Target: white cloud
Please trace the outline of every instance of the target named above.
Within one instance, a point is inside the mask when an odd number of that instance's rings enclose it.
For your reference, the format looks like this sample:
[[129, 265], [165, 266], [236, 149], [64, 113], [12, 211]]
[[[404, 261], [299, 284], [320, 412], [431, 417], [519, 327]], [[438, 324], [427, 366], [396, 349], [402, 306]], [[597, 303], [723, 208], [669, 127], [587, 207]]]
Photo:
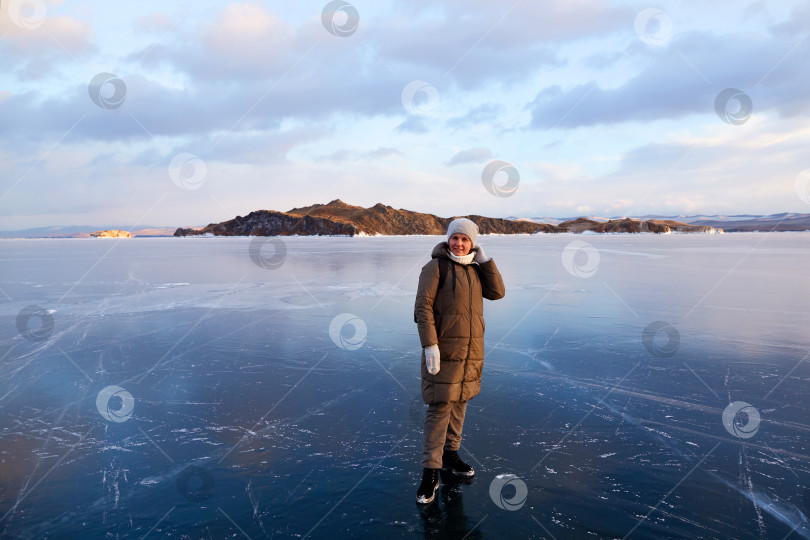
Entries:
[[5, 72], [12, 72], [23, 81], [46, 79], [61, 71], [65, 63], [80, 58], [84, 59], [96, 50], [93, 40], [93, 30], [89, 24], [68, 16], [49, 16], [44, 19], [41, 25], [35, 28], [22, 28], [6, 17], [0, 17], [0, 69]]
[[465, 163], [481, 163], [492, 158], [492, 153], [490, 149], [481, 147], [480, 147], [459, 151], [448, 161], [447, 165], [452, 166]]
[[215, 21], [201, 29], [200, 49], [196, 51], [196, 76], [215, 79], [234, 75], [255, 78], [261, 75], [273, 74], [286, 67], [294, 51], [296, 34], [293, 27], [259, 4], [247, 3], [229, 4], [217, 17]]
[[[605, 89], [597, 81], [587, 81], [565, 89], [557, 85], [550, 85], [539, 92], [531, 104], [532, 126], [539, 129], [557, 126], [564, 128], [604, 124], [617, 124], [630, 121], [646, 122], [664, 118], [683, 118], [689, 115], [715, 116], [715, 99], [724, 88], [737, 88], [750, 96], [754, 104], [754, 115], [773, 110], [786, 117], [809, 114], [810, 106], [805, 98], [810, 88], [807, 64], [801, 59], [810, 52], [810, 41], [785, 41], [783, 37], [749, 32], [720, 35], [693, 32], [681, 34], [666, 47], [649, 51], [649, 58], [642, 59], [635, 55], [624, 61], [642, 65], [637, 74], [617, 88]], [[560, 111], [568, 111], [562, 120]]]

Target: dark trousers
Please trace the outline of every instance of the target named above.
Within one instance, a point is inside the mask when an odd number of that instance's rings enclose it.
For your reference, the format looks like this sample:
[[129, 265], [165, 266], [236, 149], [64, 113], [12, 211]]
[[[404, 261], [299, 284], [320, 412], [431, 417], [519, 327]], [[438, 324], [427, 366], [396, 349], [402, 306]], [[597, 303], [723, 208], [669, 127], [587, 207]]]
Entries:
[[466, 411], [467, 401], [431, 404], [427, 408], [424, 424], [422, 468], [438, 469], [442, 467], [442, 454], [444, 450], [457, 451], [461, 445], [463, 425]]

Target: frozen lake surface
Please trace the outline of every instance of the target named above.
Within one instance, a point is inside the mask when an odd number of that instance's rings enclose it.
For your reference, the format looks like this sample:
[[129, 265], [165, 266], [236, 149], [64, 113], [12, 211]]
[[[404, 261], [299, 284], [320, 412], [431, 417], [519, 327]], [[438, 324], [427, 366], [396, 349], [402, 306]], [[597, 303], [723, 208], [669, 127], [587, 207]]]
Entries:
[[734, 235], [483, 236], [478, 239], [501, 269], [507, 297], [485, 304], [487, 354], [481, 394], [469, 403], [461, 456], [477, 468], [473, 481], [444, 479], [435, 503], [422, 508], [414, 501], [420, 470], [422, 405], [419, 396], [419, 342], [412, 312], [418, 274], [440, 237], [334, 238], [162, 238], [0, 241], [0, 537], [6, 538], [580, 538], [810, 538], [810, 338], [810, 278], [810, 233]]

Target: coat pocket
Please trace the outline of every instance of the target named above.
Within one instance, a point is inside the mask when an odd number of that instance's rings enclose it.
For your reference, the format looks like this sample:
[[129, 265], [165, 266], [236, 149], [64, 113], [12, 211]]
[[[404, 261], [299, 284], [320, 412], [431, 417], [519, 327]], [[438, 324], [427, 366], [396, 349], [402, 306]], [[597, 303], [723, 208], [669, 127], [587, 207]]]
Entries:
[[464, 378], [464, 362], [445, 360], [440, 360], [440, 369], [438, 373], [430, 377], [433, 382], [452, 384], [450, 383], [460, 383]]

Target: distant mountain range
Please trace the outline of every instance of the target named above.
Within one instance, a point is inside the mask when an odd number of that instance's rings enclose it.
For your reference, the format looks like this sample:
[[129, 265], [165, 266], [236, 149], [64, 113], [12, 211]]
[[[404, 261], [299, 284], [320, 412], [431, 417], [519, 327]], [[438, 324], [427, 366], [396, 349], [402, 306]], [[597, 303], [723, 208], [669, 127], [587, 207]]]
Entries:
[[[350, 205], [337, 199], [325, 204], [316, 204], [283, 212], [268, 210], [260, 210], [230, 220], [201, 227], [182, 228], [161, 226], [141, 226], [136, 228], [123, 226], [103, 227], [80, 226], [46, 227], [12, 231], [0, 231], [0, 238], [87, 238], [95, 231], [113, 229], [129, 231], [133, 236], [147, 237], [183, 236], [208, 234], [230, 236], [253, 235], [410, 235], [415, 234], [442, 235], [453, 217], [444, 218], [429, 214], [394, 208], [379, 203], [369, 208]], [[647, 215], [635, 218], [590, 216], [573, 218], [513, 217], [502, 219], [474, 215], [466, 216], [477, 223], [482, 233], [517, 234], [572, 232], [576, 233], [635, 232], [665, 233], [670, 232], [761, 232], [810, 231], [810, 214], [783, 213], [770, 215], [687, 215], [669, 216]]]
[[[325, 204], [317, 204], [282, 212], [266, 210], [255, 211], [245, 216], [199, 228], [178, 228], [174, 236], [204, 235], [208, 234], [221, 236], [334, 235], [443, 235], [453, 217], [444, 218], [429, 214], [394, 208], [379, 203], [369, 208], [350, 205], [337, 199]], [[674, 231], [712, 233], [721, 231], [709, 226], [687, 224], [673, 221], [620, 219], [603, 222], [581, 218], [556, 224], [539, 223], [532, 220], [491, 218], [477, 215], [468, 215], [478, 226], [481, 234], [519, 234], [577, 232], [641, 232], [668, 233]]]
[[[346, 235], [351, 236], [370, 235], [442, 235], [453, 218], [442, 218], [434, 215], [393, 208], [379, 203], [369, 208], [350, 205], [337, 199], [325, 204], [316, 204], [283, 212], [267, 210], [254, 211], [244, 217], [238, 216], [234, 219], [200, 228], [180, 228], [173, 234], [180, 236], [211, 234], [221, 236], [327, 235]], [[492, 218], [473, 215], [467, 217], [475, 221], [482, 233], [496, 233], [507, 234], [545, 232], [558, 232], [558, 226], [535, 222]]]
[[[781, 213], [769, 215], [751, 215], [747, 214], [737, 215], [694, 215], [662, 216], [652, 215], [638, 216], [638, 220], [670, 220], [695, 225], [701, 225], [718, 228], [722, 228], [726, 232], [752, 232], [756, 231], [765, 232], [810, 231], [810, 214], [796, 213]], [[509, 218], [513, 219], [528, 219], [540, 223], [558, 224], [575, 218]], [[604, 222], [617, 219], [590, 216], [586, 219]]]

